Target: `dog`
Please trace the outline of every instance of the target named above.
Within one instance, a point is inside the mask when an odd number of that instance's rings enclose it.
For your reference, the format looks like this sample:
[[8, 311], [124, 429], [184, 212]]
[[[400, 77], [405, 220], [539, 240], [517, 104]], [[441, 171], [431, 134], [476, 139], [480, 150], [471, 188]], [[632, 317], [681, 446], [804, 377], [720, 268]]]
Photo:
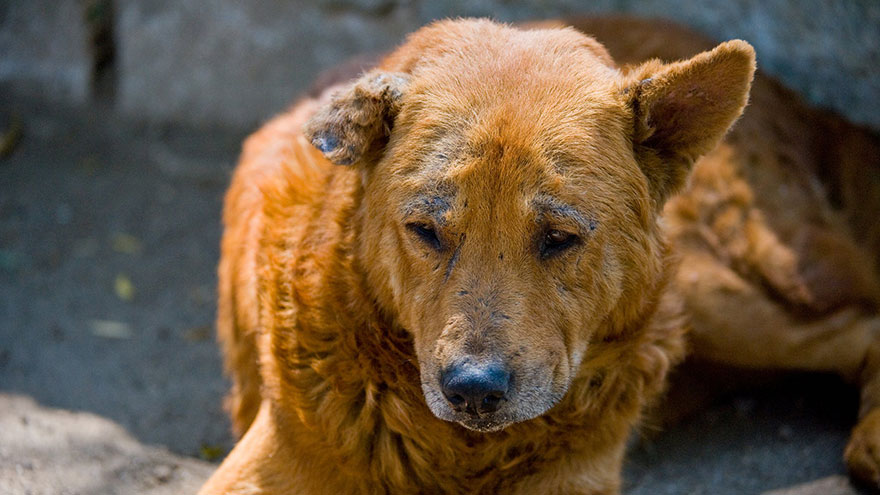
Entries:
[[[248, 138], [225, 201], [219, 280], [218, 334], [233, 387], [226, 402], [240, 441], [199, 493], [231, 493], [618, 493], [626, 440], [645, 410], [663, 393], [670, 369], [682, 360], [688, 345], [696, 355], [743, 366], [834, 370], [860, 381], [863, 411], [846, 453], [850, 468], [865, 480], [877, 479], [880, 436], [877, 375], [878, 283], [871, 247], [880, 243], [878, 231], [858, 206], [880, 209], [871, 184], [847, 174], [866, 164], [848, 148], [849, 164], [812, 163], [808, 110], [783, 100], [791, 95], [759, 76], [752, 99], [754, 111], [722, 141], [747, 104], [755, 69], [753, 47], [738, 39], [707, 48], [703, 40], [669, 25], [622, 19], [576, 21], [576, 29], [546, 22], [517, 28], [480, 19], [439, 21], [419, 30], [369, 71], [303, 100]], [[872, 137], [830, 119], [825, 128], [874, 159]], [[823, 179], [839, 186], [836, 204], [818, 185]]]

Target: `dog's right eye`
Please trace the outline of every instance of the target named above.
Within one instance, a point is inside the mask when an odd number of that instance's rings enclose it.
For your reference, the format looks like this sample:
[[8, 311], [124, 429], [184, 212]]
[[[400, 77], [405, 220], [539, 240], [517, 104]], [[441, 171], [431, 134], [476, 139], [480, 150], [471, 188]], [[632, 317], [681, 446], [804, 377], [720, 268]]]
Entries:
[[442, 251], [442, 244], [436, 231], [432, 225], [424, 223], [410, 223], [406, 225], [407, 229], [415, 234], [420, 240], [428, 245], [436, 251]]
[[560, 230], [552, 229], [545, 233], [540, 245], [540, 251], [542, 259], [551, 258], [574, 246], [580, 242], [580, 238], [575, 234]]

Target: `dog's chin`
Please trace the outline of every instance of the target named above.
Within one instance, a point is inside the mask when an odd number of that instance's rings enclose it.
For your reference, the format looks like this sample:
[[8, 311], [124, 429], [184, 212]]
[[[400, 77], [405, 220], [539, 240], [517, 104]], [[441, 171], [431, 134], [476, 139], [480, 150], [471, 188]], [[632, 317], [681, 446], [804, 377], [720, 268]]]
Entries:
[[510, 421], [507, 421], [490, 418], [467, 418], [456, 422], [467, 429], [483, 433], [499, 432], [514, 422]]
[[498, 432], [515, 423], [527, 421], [541, 415], [551, 407], [545, 407], [533, 403], [527, 408], [513, 409], [503, 408], [493, 413], [474, 416], [464, 412], [458, 412], [452, 409], [447, 402], [439, 392], [429, 387], [424, 387], [426, 401], [432, 413], [439, 419], [458, 424], [470, 430], [485, 433]]

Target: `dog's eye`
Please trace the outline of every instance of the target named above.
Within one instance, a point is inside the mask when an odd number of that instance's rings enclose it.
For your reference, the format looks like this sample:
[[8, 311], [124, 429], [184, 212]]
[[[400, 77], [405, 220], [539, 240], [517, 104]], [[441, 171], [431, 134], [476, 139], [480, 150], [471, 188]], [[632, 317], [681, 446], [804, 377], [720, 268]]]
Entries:
[[436, 231], [432, 225], [424, 223], [410, 223], [406, 225], [407, 229], [414, 233], [422, 241], [437, 251], [442, 251], [442, 244], [438, 236]]
[[541, 257], [545, 259], [554, 256], [575, 245], [579, 242], [580, 238], [575, 234], [555, 229], [546, 231], [541, 242], [540, 249]]

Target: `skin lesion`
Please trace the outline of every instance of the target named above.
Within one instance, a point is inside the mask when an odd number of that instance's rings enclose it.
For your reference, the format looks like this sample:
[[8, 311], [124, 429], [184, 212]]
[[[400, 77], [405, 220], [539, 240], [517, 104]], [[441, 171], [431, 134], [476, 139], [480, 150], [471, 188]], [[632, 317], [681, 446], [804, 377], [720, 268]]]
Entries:
[[532, 206], [541, 218], [553, 219], [563, 225], [568, 224], [574, 226], [578, 231], [580, 235], [586, 235], [595, 230], [598, 225], [597, 221], [582, 213], [576, 208], [548, 195], [538, 195], [532, 202]]
[[466, 235], [462, 233], [459, 238], [459, 241], [448, 263], [444, 278], [444, 283], [448, 281], [451, 274], [459, 258], [462, 247], [466, 239]]

